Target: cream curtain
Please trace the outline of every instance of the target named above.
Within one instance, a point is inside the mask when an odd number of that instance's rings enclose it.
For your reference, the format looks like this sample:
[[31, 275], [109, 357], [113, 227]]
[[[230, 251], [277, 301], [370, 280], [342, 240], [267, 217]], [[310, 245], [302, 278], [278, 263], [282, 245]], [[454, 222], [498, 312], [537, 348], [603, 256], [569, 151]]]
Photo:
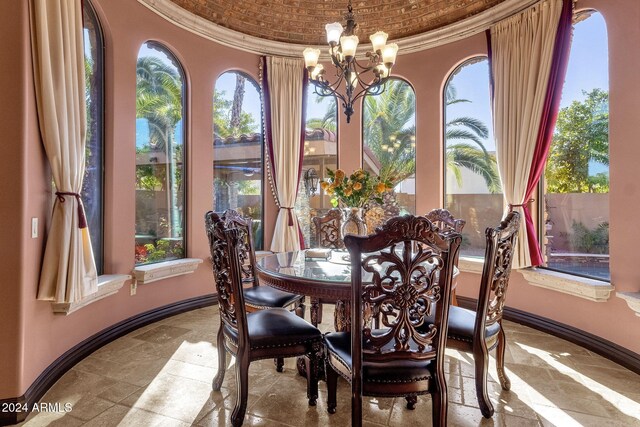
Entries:
[[274, 183], [279, 209], [270, 250], [276, 252], [296, 251], [300, 249], [299, 225], [294, 210], [300, 171], [301, 159], [301, 135], [303, 111], [303, 82], [304, 62], [300, 59], [277, 57], [267, 57], [266, 75], [268, 91], [264, 96], [269, 96], [270, 106], [270, 116], [271, 138], [270, 148]]
[[[557, 31], [563, 4], [561, 0], [544, 0], [528, 9], [493, 26], [490, 31], [492, 57], [491, 68], [493, 79], [493, 121], [498, 165], [501, 178], [505, 201], [524, 218], [523, 205], [527, 203], [525, 197], [544, 106], [552, 61]], [[514, 256], [513, 268], [522, 268], [531, 266], [531, 259], [525, 221], [521, 221], [516, 250]]]
[[59, 302], [74, 302], [97, 291], [97, 274], [88, 230], [80, 197], [85, 169], [85, 144], [86, 122], [85, 87], [82, 9], [81, 0], [30, 0], [32, 58], [37, 106], [41, 137], [51, 168], [57, 192], [53, 208], [51, 225], [47, 239], [38, 292], [38, 299]]

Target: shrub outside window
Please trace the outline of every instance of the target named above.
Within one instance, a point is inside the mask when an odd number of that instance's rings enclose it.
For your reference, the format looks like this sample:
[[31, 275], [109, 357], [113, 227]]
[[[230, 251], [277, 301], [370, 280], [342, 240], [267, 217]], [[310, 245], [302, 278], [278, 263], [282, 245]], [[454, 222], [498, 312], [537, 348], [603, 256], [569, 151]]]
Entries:
[[253, 240], [256, 249], [263, 249], [263, 224], [264, 140], [262, 130], [262, 105], [259, 85], [249, 76], [236, 70], [221, 74], [215, 84], [213, 100], [213, 125], [214, 139], [213, 143], [214, 159], [213, 165], [214, 177], [214, 210], [220, 212], [229, 209], [236, 209], [241, 215], [253, 218]]
[[135, 254], [136, 264], [141, 264], [165, 261], [185, 257], [185, 164], [184, 105], [184, 73], [178, 61], [168, 49], [156, 42], [145, 42], [139, 52], [136, 71], [136, 191]]
[[544, 198], [541, 208], [541, 240], [547, 268], [563, 272], [604, 280], [610, 280], [609, 259], [609, 114], [607, 33], [605, 21], [599, 12], [587, 11], [576, 15], [569, 63], [557, 122], [548, 158], [542, 190]]
[[496, 160], [491, 118], [491, 114], [488, 61], [486, 57], [477, 57], [464, 62], [451, 74], [444, 88], [444, 104], [445, 184], [445, 207], [457, 218], [464, 219], [466, 223], [463, 233], [461, 255], [471, 257], [483, 257], [486, 243], [485, 232], [486, 227], [495, 227], [501, 220], [503, 213], [503, 200]]

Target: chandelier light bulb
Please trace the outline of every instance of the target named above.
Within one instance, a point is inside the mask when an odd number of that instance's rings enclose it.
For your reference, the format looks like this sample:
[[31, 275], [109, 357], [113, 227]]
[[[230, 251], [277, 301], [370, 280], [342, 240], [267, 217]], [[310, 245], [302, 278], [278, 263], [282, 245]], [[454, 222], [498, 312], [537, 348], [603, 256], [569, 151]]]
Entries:
[[386, 45], [382, 51], [382, 59], [384, 63], [388, 65], [389, 64], [393, 65], [395, 62], [398, 49], [398, 45], [394, 43], [393, 43]]
[[305, 65], [308, 69], [316, 66], [318, 62], [318, 59], [320, 54], [320, 50], [318, 49], [310, 48], [306, 48], [303, 52], [304, 59], [305, 61]]
[[327, 42], [330, 44], [338, 44], [341, 35], [343, 31], [342, 24], [337, 22], [333, 22], [335, 23], [326, 24], [325, 27], [327, 38]]
[[383, 151], [386, 151], [389, 147], [389, 145], [387, 144], [381, 144], [381, 147]]
[[311, 73], [311, 79], [314, 80], [318, 80], [318, 79], [324, 72], [324, 68], [322, 64], [317, 64]]
[[384, 64], [380, 64], [376, 66], [377, 71], [380, 78], [385, 78], [389, 76], [389, 70]]
[[381, 52], [384, 47], [386, 43], [388, 36], [388, 34], [382, 31], [379, 31], [370, 36], [370, 38], [374, 52]]
[[[358, 37], [354, 35], [349, 36], [344, 36], [340, 37], [340, 42], [342, 53], [346, 58], [355, 57], [356, 51], [359, 41]], [[396, 47], [397, 50], [397, 44]]]

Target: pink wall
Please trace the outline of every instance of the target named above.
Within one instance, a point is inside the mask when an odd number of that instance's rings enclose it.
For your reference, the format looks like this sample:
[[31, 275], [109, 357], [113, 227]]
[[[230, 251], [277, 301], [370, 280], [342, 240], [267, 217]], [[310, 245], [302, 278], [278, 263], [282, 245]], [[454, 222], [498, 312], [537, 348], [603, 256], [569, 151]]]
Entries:
[[[136, 296], [129, 296], [128, 285], [118, 293], [67, 316], [53, 315], [50, 304], [35, 299], [44, 238], [30, 239], [30, 217], [40, 217], [41, 225], [48, 214], [50, 193], [45, 155], [39, 140], [31, 75], [27, 6], [22, 0], [0, 1], [0, 94], [0, 132], [4, 154], [0, 158], [0, 229], [3, 243], [0, 247], [1, 300], [5, 303], [0, 313], [0, 398], [20, 396], [52, 361], [80, 341], [109, 326], [138, 313], [176, 301], [213, 292], [210, 268], [205, 262], [194, 274], [168, 279], [139, 287]], [[240, 69], [257, 78], [258, 56], [228, 48], [194, 35], [167, 22], [133, 0], [93, 0], [105, 31], [106, 57], [106, 117], [105, 274], [129, 274], [134, 265], [134, 231], [135, 96], [135, 65], [140, 44], [151, 39], [164, 43], [180, 59], [187, 75], [188, 201], [188, 256], [207, 259], [208, 250], [203, 229], [203, 215], [212, 205], [212, 90], [217, 76], [228, 69]], [[640, 64], [640, 55], [632, 55], [640, 41], [640, 4], [635, 0], [581, 0], [579, 6], [595, 6], [603, 13], [609, 28], [611, 97], [611, 256], [612, 280], [618, 291], [638, 291], [639, 274], [633, 267], [635, 238], [632, 213], [639, 189], [635, 175], [623, 172], [633, 170], [640, 155], [634, 116], [640, 109], [640, 88], [636, 82]], [[420, 191], [416, 196], [418, 213], [442, 205], [442, 90], [448, 74], [468, 57], [487, 53], [483, 33], [455, 43], [400, 57], [394, 72], [414, 85], [417, 96], [417, 180]], [[513, 274], [508, 305], [580, 328], [640, 353], [640, 328], [611, 328], [611, 321], [618, 325], [637, 325], [638, 320], [622, 300], [613, 297], [605, 303], [595, 303], [528, 285], [517, 272]], [[341, 167], [350, 170], [360, 166], [361, 105], [357, 107], [351, 123], [347, 125], [341, 113], [339, 126]], [[276, 211], [266, 187], [265, 244], [269, 245]], [[459, 287], [460, 295], [473, 296], [480, 276], [463, 273]]]

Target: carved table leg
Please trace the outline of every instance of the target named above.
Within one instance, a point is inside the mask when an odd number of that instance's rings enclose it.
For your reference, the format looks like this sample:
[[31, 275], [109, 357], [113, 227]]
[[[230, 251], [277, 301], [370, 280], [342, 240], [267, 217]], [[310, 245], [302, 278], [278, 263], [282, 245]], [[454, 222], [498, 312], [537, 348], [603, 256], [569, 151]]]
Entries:
[[321, 307], [319, 300], [316, 298], [311, 298], [310, 316], [311, 324], [316, 327], [318, 326], [318, 325], [321, 321], [320, 313]]
[[341, 301], [337, 301], [335, 306], [334, 323], [335, 330], [338, 332], [349, 332], [351, 327], [350, 301]]

